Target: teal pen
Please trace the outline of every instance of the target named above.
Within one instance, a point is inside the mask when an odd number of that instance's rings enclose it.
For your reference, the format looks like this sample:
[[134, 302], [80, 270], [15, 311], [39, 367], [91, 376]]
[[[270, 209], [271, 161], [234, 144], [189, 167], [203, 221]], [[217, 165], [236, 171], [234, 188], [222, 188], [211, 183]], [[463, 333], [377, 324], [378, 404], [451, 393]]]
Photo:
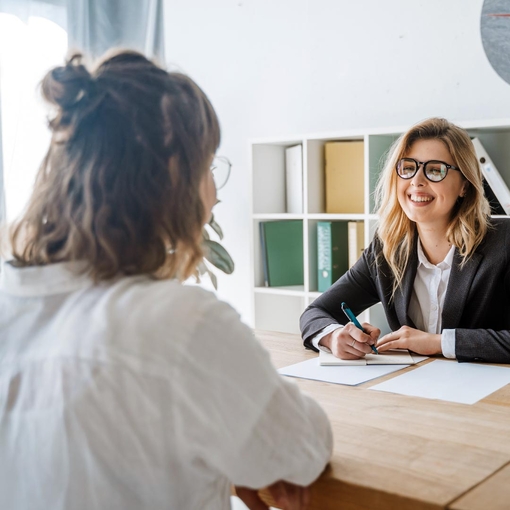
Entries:
[[[341, 305], [342, 310], [349, 320], [358, 328], [364, 332], [365, 332], [362, 326], [357, 319], [353, 313], [345, 302], [342, 302]], [[375, 354], [379, 354], [375, 346], [371, 345], [370, 347]]]

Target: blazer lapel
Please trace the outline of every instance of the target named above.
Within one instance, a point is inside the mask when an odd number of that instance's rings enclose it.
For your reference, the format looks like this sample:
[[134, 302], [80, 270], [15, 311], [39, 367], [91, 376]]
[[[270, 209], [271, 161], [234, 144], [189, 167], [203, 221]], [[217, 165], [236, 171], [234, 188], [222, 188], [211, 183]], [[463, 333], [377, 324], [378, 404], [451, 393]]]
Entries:
[[412, 252], [407, 266], [409, 270], [405, 272], [402, 284], [402, 288], [401, 292], [397, 291], [394, 298], [395, 307], [395, 311], [400, 324], [415, 327], [413, 322], [408, 315], [408, 310], [416, 275], [418, 262], [417, 247], [417, 235], [416, 237], [413, 252]]
[[475, 253], [461, 270], [460, 265], [462, 259], [457, 250], [455, 250], [455, 254], [447, 289], [445, 299], [442, 315], [442, 329], [455, 329], [458, 325], [460, 321], [464, 307], [472, 282], [483, 256], [479, 253]]

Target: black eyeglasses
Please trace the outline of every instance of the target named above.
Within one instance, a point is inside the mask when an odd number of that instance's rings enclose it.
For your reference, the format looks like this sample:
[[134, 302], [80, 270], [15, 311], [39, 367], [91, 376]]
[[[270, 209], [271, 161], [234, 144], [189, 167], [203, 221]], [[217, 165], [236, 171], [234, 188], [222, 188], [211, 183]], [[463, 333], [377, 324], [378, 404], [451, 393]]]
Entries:
[[410, 179], [415, 176], [420, 166], [423, 166], [423, 173], [428, 180], [432, 182], [439, 182], [446, 178], [449, 169], [460, 171], [459, 168], [441, 161], [436, 160], [432, 160], [425, 162], [420, 162], [410, 158], [402, 158], [398, 163], [396, 167], [396, 171], [399, 177], [403, 179]]
[[228, 158], [224, 156], [215, 156], [211, 165], [210, 169], [213, 175], [214, 180], [217, 190], [223, 188], [228, 181], [232, 165]]

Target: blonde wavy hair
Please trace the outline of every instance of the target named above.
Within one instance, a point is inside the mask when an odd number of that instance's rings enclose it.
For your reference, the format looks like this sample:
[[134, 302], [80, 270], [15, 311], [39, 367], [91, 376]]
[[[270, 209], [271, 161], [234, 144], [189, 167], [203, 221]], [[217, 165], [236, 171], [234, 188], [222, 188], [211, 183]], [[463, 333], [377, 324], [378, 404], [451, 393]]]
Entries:
[[453, 210], [447, 232], [448, 241], [459, 249], [463, 266], [484, 238], [489, 227], [490, 207], [484, 193], [482, 176], [474, 148], [468, 133], [463, 129], [442, 118], [430, 118], [415, 125], [405, 133], [394, 143], [389, 152], [375, 191], [376, 210], [379, 217], [379, 225], [376, 233], [382, 244], [382, 254], [394, 274], [393, 295], [401, 285], [417, 234], [415, 223], [408, 218], [400, 206], [396, 191], [398, 177], [396, 173], [397, 162], [407, 155], [414, 142], [418, 140], [437, 139], [442, 141], [449, 151], [455, 166], [459, 167], [463, 176], [469, 183], [464, 197], [458, 200]]
[[202, 260], [201, 231], [207, 219], [200, 195], [200, 185], [209, 169], [210, 161], [220, 142], [220, 128], [214, 109], [201, 89], [187, 76], [174, 72], [167, 72], [137, 52], [117, 51], [106, 56], [90, 71], [82, 63], [82, 55], [74, 54], [64, 66], [50, 70], [42, 81], [42, 95], [56, 110], [49, 124], [52, 134], [50, 146], [39, 170], [33, 192], [24, 214], [10, 228], [9, 238], [13, 255], [19, 265], [29, 266], [76, 260], [85, 261], [85, 269], [96, 281], [109, 279], [119, 275], [151, 274], [157, 277], [185, 279], [196, 273], [197, 264]]

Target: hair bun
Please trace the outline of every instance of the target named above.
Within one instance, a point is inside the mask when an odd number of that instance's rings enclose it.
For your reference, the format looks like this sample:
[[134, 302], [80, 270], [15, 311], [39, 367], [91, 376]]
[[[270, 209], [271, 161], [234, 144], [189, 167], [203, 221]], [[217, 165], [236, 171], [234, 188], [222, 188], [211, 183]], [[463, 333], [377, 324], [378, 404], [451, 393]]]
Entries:
[[51, 103], [59, 106], [63, 109], [69, 108], [75, 105], [85, 95], [91, 92], [94, 86], [94, 82], [92, 77], [84, 65], [81, 64], [82, 54], [74, 54], [65, 66], [57, 67], [48, 72], [42, 81], [42, 93], [44, 98]]

